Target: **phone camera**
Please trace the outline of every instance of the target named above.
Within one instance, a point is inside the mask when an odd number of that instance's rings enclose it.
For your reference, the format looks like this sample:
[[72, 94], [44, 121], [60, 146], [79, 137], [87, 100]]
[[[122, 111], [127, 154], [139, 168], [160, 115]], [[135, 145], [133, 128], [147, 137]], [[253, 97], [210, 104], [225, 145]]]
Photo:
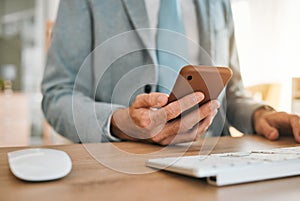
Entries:
[[190, 80], [188, 81], [192, 80], [192, 76], [190, 74], [187, 78], [187, 80]]

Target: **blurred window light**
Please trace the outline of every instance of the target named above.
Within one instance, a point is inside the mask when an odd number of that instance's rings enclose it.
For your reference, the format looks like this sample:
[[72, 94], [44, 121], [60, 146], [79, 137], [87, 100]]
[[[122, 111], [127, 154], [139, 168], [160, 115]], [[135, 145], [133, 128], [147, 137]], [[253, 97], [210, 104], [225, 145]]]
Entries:
[[300, 46], [300, 11], [300, 0], [231, 0], [236, 32], [236, 38], [241, 66], [241, 70], [245, 85], [248, 86], [264, 83], [278, 83], [282, 85], [280, 106], [280, 110], [290, 111], [291, 107], [291, 89], [292, 77], [300, 77], [300, 65], [298, 60], [300, 57], [298, 49]]

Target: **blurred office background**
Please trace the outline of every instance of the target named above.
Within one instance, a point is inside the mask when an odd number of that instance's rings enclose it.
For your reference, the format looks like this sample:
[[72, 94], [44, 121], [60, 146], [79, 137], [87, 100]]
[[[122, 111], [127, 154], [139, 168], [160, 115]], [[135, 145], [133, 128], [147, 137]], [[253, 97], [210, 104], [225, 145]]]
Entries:
[[[53, 132], [44, 119], [40, 106], [42, 98], [40, 88], [46, 57], [47, 41], [56, 16], [59, 0], [0, 0], [0, 110], [0, 146], [15, 146], [65, 143], [68, 142]], [[236, 36], [243, 78], [248, 91], [256, 99], [263, 99], [277, 109], [300, 114], [300, 65], [298, 59], [300, 57], [298, 49], [300, 45], [300, 0], [231, 0], [236, 28]]]
[[0, 88], [1, 92], [0, 97], [0, 146], [38, 145], [45, 143], [51, 143], [54, 141], [48, 135], [46, 139], [44, 133], [50, 130], [46, 127], [41, 108], [41, 103], [42, 97], [40, 91], [40, 85], [43, 73], [46, 55], [46, 37], [49, 22], [54, 22], [59, 2], [58, 0], [0, 0]]

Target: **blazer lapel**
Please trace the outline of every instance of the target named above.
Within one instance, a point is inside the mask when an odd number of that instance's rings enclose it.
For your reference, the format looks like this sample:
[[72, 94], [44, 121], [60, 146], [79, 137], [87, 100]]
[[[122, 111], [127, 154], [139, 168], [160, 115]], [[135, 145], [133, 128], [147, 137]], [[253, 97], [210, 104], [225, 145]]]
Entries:
[[137, 33], [146, 49], [150, 56], [154, 64], [157, 64], [157, 58], [155, 48], [155, 38], [150, 36], [154, 31], [155, 30], [146, 29], [149, 28], [149, 22], [144, 0], [123, 0], [127, 13]]

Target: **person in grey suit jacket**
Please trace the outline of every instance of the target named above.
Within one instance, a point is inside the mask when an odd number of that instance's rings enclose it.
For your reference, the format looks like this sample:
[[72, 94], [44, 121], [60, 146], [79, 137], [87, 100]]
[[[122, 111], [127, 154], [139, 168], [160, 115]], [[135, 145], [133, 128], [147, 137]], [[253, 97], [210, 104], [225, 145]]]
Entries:
[[168, 95], [157, 91], [157, 86], [160, 78], [157, 59], [155, 38], [156, 32], [157, 19], [159, 0], [61, 0], [48, 57], [42, 85], [43, 100], [42, 105], [45, 116], [55, 130], [62, 135], [78, 143], [115, 141], [126, 140], [150, 142], [165, 145], [196, 140], [203, 135], [228, 135], [228, 125], [233, 126], [245, 133], [257, 133], [271, 140], [276, 140], [282, 133], [293, 135], [296, 141], [300, 143], [300, 116], [275, 111], [264, 103], [254, 101], [245, 94], [240, 72], [237, 52], [235, 44], [234, 28], [230, 4], [230, 0], [186, 0], [181, 2], [182, 11], [187, 35], [191, 40], [204, 50], [210, 59], [206, 59], [203, 53], [198, 49], [188, 45], [194, 63], [208, 65], [216, 64], [230, 67], [233, 72], [233, 76], [225, 91], [218, 100], [213, 100], [181, 118], [176, 118], [178, 115], [196, 105], [205, 97], [199, 92], [191, 94], [171, 104], [167, 104]]

